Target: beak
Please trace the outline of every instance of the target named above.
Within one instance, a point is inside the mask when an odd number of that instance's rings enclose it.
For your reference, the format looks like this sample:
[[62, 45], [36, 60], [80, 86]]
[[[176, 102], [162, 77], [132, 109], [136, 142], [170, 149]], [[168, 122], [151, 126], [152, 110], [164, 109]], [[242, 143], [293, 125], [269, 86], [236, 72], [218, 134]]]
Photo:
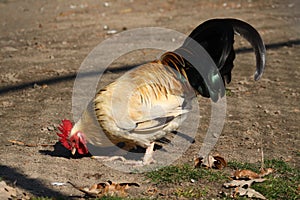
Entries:
[[74, 147], [72, 147], [71, 151], [72, 155], [75, 155], [76, 151], [76, 148]]

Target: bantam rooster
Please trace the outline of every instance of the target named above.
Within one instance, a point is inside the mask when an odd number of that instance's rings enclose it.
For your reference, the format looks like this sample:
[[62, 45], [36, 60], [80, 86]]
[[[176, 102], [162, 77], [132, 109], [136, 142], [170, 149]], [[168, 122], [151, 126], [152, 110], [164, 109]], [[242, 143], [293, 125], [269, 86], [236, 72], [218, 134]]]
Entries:
[[[141, 164], [146, 165], [154, 162], [152, 157], [154, 145], [156, 141], [166, 136], [166, 134], [177, 129], [184, 119], [184, 115], [189, 112], [190, 108], [189, 102], [195, 92], [205, 97], [210, 97], [213, 101], [217, 101], [225, 93], [220, 88], [226, 83], [230, 83], [235, 53], [233, 46], [234, 42], [234, 34], [240, 35], [246, 39], [251, 44], [254, 49], [256, 57], [256, 71], [254, 79], [257, 80], [261, 77], [265, 66], [265, 46], [258, 32], [249, 24], [240, 20], [228, 18], [226, 19], [211, 19], [201, 24], [190, 34], [181, 47], [172, 52], [166, 52], [157, 60], [140, 66], [127, 72], [122, 76], [110, 84], [98, 91], [79, 121], [72, 128], [72, 123], [68, 120], [64, 120], [59, 128], [61, 133], [58, 133], [61, 143], [74, 154], [76, 151], [80, 154], [87, 154], [89, 151], [87, 147], [87, 142], [96, 146], [101, 144], [103, 138], [108, 138], [115, 145], [122, 143], [122, 148], [128, 150], [138, 146], [147, 149]], [[191, 41], [195, 41], [205, 49], [213, 60], [217, 68], [217, 71], [209, 66], [204, 66], [205, 70], [204, 74], [200, 73], [190, 60], [197, 60], [198, 54], [197, 45], [193, 45]], [[104, 133], [96, 133], [89, 130], [93, 123], [91, 119], [93, 116], [98, 126], [100, 126]]]

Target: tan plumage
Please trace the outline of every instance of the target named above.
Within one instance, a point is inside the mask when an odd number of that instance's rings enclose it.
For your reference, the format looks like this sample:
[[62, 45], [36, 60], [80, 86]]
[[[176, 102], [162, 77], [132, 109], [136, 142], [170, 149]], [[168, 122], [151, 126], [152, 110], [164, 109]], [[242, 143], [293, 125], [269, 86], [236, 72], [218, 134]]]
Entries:
[[[140, 66], [126, 73], [118, 79], [104, 88], [99, 90], [90, 106], [94, 105], [94, 110], [89, 110], [85, 111], [80, 121], [77, 122], [71, 132], [71, 136], [79, 130], [86, 133], [87, 139], [91, 144], [105, 146], [105, 137], [101, 136], [95, 127], [90, 127], [94, 120], [93, 111], [98, 122], [107, 137], [112, 143], [117, 144], [121, 142], [125, 143], [124, 149], [129, 150], [137, 146], [148, 148], [156, 140], [164, 137], [166, 134], [176, 130], [184, 119], [184, 114], [189, 112], [189, 103], [194, 96], [194, 91], [185, 77], [175, 70], [162, 64], [162, 61], [158, 60]], [[177, 56], [170, 52], [163, 55], [173, 56]]]
[[[224, 95], [224, 91], [220, 91], [219, 86], [224, 82], [229, 83], [231, 79], [231, 72], [235, 55], [233, 47], [234, 38], [234, 32], [240, 34], [250, 42], [255, 50], [257, 65], [257, 70], [254, 78], [258, 80], [263, 72], [265, 64], [265, 48], [261, 38], [257, 31], [250, 25], [242, 21], [234, 19], [214, 19], [203, 23], [196, 28], [189, 36], [195, 40], [204, 47], [215, 63], [221, 76], [216, 76], [215, 71], [208, 66], [198, 64], [207, 71], [204, 78], [186, 58], [197, 58], [199, 54], [191, 42], [189, 37], [181, 47], [172, 52], [168, 52], [162, 55], [160, 59], [140, 66], [127, 72], [122, 76], [96, 93], [94, 100], [89, 105], [82, 115], [81, 119], [75, 124], [70, 134], [70, 141], [72, 141], [73, 135], [77, 135], [73, 142], [79, 138], [82, 144], [82, 137], [86, 137], [87, 141], [96, 146], [103, 146], [121, 143], [125, 143], [124, 149], [129, 150], [137, 146], [143, 147], [147, 149], [143, 160], [144, 164], [148, 164], [152, 162], [152, 154], [155, 141], [164, 137], [168, 133], [177, 129], [185, 118], [185, 115], [190, 111], [192, 98], [195, 97], [195, 92], [207, 97], [211, 97], [213, 101], [217, 101], [220, 96]], [[79, 148], [74, 143], [66, 146]]]
[[95, 98], [95, 106], [97, 119], [107, 135], [110, 139], [118, 141], [124, 140], [142, 147], [147, 147], [155, 140], [163, 137], [165, 133], [177, 129], [180, 124], [181, 116], [189, 110], [183, 104], [190, 99], [193, 89], [186, 80], [182, 82], [182, 77], [179, 73], [164, 65], [160, 61], [156, 61], [141, 66], [133, 70], [128, 72], [111, 84], [99, 91]]

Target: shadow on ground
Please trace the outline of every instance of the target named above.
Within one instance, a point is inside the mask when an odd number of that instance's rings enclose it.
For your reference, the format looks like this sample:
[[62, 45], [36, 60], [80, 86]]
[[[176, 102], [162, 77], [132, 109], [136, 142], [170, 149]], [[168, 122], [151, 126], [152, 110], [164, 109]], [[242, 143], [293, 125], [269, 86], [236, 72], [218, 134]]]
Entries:
[[7, 181], [11, 184], [23, 189], [27, 191], [35, 196], [47, 196], [63, 198], [68, 198], [65, 195], [57, 191], [51, 189], [46, 186], [40, 181], [37, 179], [28, 178], [16, 169], [7, 166], [1, 165], [0, 166], [0, 177], [4, 179], [6, 183]]
[[[8, 86], [0, 88], [0, 95], [3, 94], [7, 93], [11, 91], [16, 91], [32, 87], [36, 84], [41, 85], [45, 84], [49, 85], [59, 83], [65, 81], [72, 80], [76, 78], [76, 73], [71, 73], [73, 74], [69, 74], [62, 76], [41, 80], [34, 81], [25, 83], [22, 83], [18, 85]], [[298, 39], [296, 40], [292, 40], [281, 42], [276, 43], [268, 44], [265, 45], [267, 50], [270, 49], [277, 49], [286, 46], [300, 45], [300, 40]], [[144, 63], [140, 63], [135, 65], [130, 65], [107, 70], [113, 73], [118, 73], [132, 69]], [[247, 53], [253, 51], [253, 49], [251, 48], [240, 48], [235, 50], [237, 54], [243, 53]], [[85, 74], [84, 75], [83, 73], [84, 77], [89, 76], [99, 76], [104, 71], [95, 71], [93, 72], [89, 72]]]

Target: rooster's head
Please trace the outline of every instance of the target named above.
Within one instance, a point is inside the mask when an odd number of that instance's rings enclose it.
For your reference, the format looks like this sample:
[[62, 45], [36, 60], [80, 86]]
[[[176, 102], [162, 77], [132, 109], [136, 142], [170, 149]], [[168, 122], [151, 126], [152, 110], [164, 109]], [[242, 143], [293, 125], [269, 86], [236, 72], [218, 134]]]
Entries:
[[60, 138], [60, 140], [59, 140], [63, 146], [71, 151], [73, 155], [77, 152], [76, 151], [80, 154], [86, 154], [88, 153], [88, 149], [86, 145], [87, 143], [85, 137], [85, 135], [80, 131], [75, 132], [75, 133], [70, 135], [71, 131], [73, 127], [72, 122], [69, 120], [62, 120], [62, 124], [59, 125], [58, 130], [62, 133], [57, 133], [57, 134]]

